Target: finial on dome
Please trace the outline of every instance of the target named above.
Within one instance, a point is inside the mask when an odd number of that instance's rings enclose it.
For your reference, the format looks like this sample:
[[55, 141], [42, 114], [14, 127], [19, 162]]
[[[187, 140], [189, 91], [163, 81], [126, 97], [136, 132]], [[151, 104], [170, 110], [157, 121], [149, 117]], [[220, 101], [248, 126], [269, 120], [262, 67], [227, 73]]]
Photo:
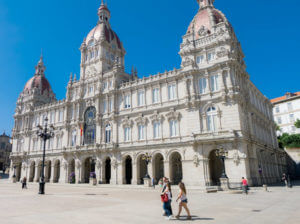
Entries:
[[107, 4], [105, 4], [103, 0], [101, 0], [101, 4], [98, 10], [99, 22], [100, 23], [108, 23], [108, 22], [110, 18], [110, 12], [107, 6]]
[[214, 0], [197, 0], [198, 3], [201, 9], [202, 8], [209, 6], [213, 6], [214, 2]]
[[41, 51], [41, 55], [38, 63], [36, 67], [35, 65], [35, 75], [44, 75], [44, 72], [46, 68], [44, 65], [43, 60], [43, 55]]

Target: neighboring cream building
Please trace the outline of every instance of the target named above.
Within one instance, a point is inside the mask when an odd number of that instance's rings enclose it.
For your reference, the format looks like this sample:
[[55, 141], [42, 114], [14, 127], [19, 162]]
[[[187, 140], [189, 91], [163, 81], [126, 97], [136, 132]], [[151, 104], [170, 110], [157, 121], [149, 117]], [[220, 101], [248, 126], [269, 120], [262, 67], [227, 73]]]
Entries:
[[7, 170], [8, 172], [10, 165], [10, 154], [12, 150], [12, 145], [10, 141], [10, 136], [6, 135], [5, 132], [1, 135], [0, 136], [0, 171], [6, 172], [5, 171]]
[[273, 111], [275, 123], [276, 122], [280, 128], [280, 131], [276, 134], [280, 135], [284, 133], [294, 134], [298, 134], [300, 133], [300, 129], [295, 127], [295, 122], [298, 118], [300, 121], [300, 92], [295, 92], [297, 93], [286, 93], [284, 96], [276, 98], [271, 100], [271, 102], [274, 106]]
[[[282, 174], [286, 169], [284, 152], [278, 149], [277, 141], [271, 103], [255, 86], [250, 80], [245, 65], [243, 52], [230, 23], [222, 12], [214, 8], [212, 0], [198, 0], [199, 10], [184, 35], [179, 54], [182, 58], [181, 68], [139, 79], [135, 69], [130, 75], [124, 71], [124, 58], [126, 53], [122, 43], [110, 25], [110, 10], [102, 3], [98, 11], [99, 19], [95, 28], [91, 30], [81, 45], [80, 79], [71, 76], [67, 88], [66, 99], [57, 101], [48, 81], [45, 76], [45, 68], [42, 57], [37, 66], [35, 74], [28, 82], [18, 98], [13, 133], [13, 152], [11, 156], [12, 164], [17, 166], [17, 178], [27, 176], [29, 181], [38, 181], [41, 172], [42, 150], [42, 143], [36, 134], [38, 124], [43, 125], [45, 116], [49, 118], [49, 123], [55, 125], [55, 137], [47, 142], [46, 159], [46, 180], [52, 182], [66, 183], [73, 172], [77, 183], [88, 183], [91, 170], [96, 172], [99, 183], [122, 184], [141, 184], [146, 172], [146, 164], [142, 157], [146, 152], [153, 156], [149, 166], [149, 174], [157, 179], [166, 176], [170, 177], [173, 184], [183, 180], [187, 185], [206, 186], [218, 184], [222, 169], [221, 161], [215, 155], [215, 149], [224, 148], [230, 152], [225, 162], [227, 175], [232, 184], [240, 182], [243, 175], [251, 184], [272, 183], [279, 181]], [[259, 166], [263, 171], [260, 177]]]

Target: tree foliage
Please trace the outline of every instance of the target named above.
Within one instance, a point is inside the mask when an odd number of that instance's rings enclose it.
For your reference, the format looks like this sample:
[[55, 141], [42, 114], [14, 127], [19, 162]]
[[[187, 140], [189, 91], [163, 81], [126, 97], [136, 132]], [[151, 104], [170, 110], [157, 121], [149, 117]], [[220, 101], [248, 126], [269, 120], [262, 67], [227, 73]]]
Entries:
[[297, 120], [294, 125], [295, 125], [296, 128], [300, 128], [300, 120], [298, 118]]
[[286, 133], [285, 132], [282, 136], [278, 137], [278, 139], [279, 147], [284, 148], [282, 147], [291, 148], [300, 148], [300, 134], [294, 134], [290, 135]]

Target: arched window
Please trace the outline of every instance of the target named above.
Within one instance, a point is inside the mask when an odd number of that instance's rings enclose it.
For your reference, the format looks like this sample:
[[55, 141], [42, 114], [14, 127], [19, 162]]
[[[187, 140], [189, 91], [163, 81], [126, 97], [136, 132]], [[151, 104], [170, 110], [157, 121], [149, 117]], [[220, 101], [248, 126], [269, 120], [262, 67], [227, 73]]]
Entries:
[[89, 107], [86, 111], [84, 117], [85, 122], [84, 127], [84, 144], [93, 144], [95, 143], [96, 129], [95, 119], [96, 115], [96, 111], [95, 107]]
[[207, 130], [213, 132], [215, 132], [217, 129], [217, 111], [215, 107], [209, 107], [207, 110]]
[[110, 124], [107, 124], [105, 128], [105, 143], [110, 143], [111, 141], [111, 128]]

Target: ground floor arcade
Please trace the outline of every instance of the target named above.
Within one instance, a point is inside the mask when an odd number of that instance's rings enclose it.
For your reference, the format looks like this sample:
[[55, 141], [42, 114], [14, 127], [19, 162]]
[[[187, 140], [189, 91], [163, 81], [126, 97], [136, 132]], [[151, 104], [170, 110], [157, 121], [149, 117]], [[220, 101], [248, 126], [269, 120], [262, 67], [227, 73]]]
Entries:
[[[181, 181], [191, 186], [210, 186], [219, 184], [223, 168], [223, 163], [216, 154], [216, 150], [220, 147], [220, 144], [200, 144], [184, 145], [176, 147], [162, 147], [161, 149], [151, 148], [147, 149], [136, 148], [132, 148], [120, 151], [107, 150], [104, 152], [100, 150], [69, 151], [62, 153], [50, 153], [46, 155], [45, 164], [45, 181], [55, 183], [90, 183], [90, 176], [95, 176], [98, 184], [131, 184], [135, 185], [143, 183], [147, 170], [151, 178], [153, 177], [156, 183], [164, 176], [168, 176], [174, 185]], [[250, 185], [259, 185], [265, 183], [272, 183], [280, 181], [280, 177], [285, 170], [285, 163], [279, 154], [272, 153], [265, 149], [253, 148], [249, 154], [249, 145], [239, 143], [239, 147], [234, 147], [234, 143], [226, 142], [221, 145], [228, 149], [228, 156], [225, 160], [225, 169], [231, 185], [239, 184], [242, 177], [246, 177], [249, 181]], [[42, 169], [42, 160], [41, 155], [30, 155], [25, 158], [16, 156], [12, 158], [10, 177], [15, 173], [17, 181], [26, 176], [29, 182], [38, 182], [40, 178]], [[148, 165], [144, 159], [146, 153], [150, 155], [151, 159]]]

